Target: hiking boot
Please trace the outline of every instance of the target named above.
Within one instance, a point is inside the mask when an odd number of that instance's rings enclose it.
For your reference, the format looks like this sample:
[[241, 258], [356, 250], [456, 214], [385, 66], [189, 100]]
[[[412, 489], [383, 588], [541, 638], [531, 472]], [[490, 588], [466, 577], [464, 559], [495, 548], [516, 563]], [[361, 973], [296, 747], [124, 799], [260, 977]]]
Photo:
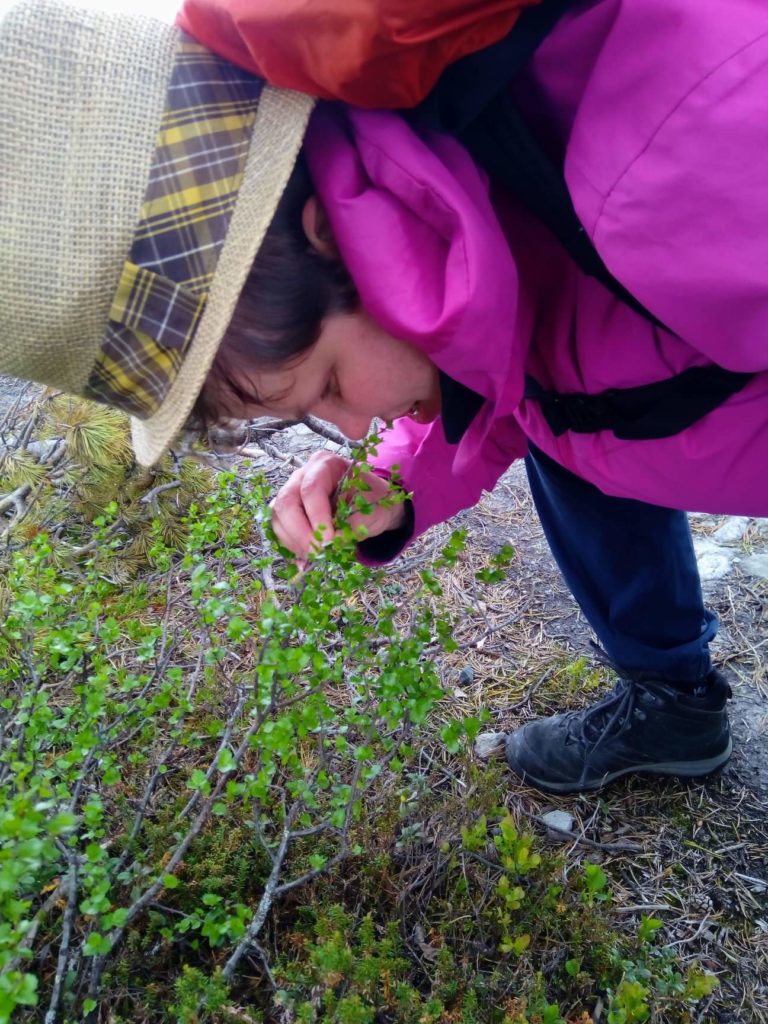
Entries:
[[704, 776], [725, 765], [733, 749], [725, 704], [732, 692], [722, 673], [713, 669], [693, 692], [680, 691], [664, 681], [620, 679], [611, 693], [589, 708], [531, 722], [506, 737], [505, 754], [510, 768], [530, 785], [546, 792], [565, 793], [596, 790], [623, 775], [640, 772], [685, 778]]

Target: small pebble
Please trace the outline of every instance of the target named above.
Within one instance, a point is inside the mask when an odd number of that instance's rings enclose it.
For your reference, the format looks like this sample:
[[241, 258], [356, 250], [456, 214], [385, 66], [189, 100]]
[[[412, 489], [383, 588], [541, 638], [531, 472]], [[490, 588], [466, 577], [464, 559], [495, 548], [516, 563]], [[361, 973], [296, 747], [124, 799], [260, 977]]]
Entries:
[[542, 815], [542, 820], [548, 827], [548, 837], [553, 840], [564, 841], [563, 831], [573, 832], [574, 819], [572, 815], [562, 810], [553, 810]]
[[470, 685], [474, 680], [474, 670], [471, 665], [466, 665], [461, 670], [459, 674], [459, 685]]
[[476, 756], [483, 760], [487, 760], [494, 757], [503, 757], [506, 737], [506, 733], [502, 732], [487, 732], [478, 734], [475, 740], [474, 749]]

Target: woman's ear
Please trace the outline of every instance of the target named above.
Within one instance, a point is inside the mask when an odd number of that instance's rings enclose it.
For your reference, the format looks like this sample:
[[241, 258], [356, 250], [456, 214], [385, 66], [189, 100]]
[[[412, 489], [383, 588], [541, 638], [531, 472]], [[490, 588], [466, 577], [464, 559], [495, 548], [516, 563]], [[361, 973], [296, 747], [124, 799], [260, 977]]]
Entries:
[[302, 212], [302, 226], [308, 241], [318, 254], [328, 259], [337, 259], [339, 255], [338, 247], [325, 211], [317, 197], [313, 195], [307, 199]]

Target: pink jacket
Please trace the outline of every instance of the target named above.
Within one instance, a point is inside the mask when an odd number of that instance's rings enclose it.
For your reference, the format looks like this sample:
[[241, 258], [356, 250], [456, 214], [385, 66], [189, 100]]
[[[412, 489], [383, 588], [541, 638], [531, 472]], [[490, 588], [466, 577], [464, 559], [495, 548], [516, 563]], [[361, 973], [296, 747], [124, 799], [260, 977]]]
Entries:
[[[689, 510], [768, 516], [768, 39], [768, 8], [763, 0], [590, 0], [564, 18], [544, 43], [517, 91], [531, 118], [565, 157], [566, 176], [578, 212], [610, 270], [677, 335], [656, 329], [575, 268], [545, 231], [502, 195], [491, 201], [486, 181], [455, 142], [434, 136], [421, 139], [394, 114], [327, 107], [315, 114], [306, 144], [312, 173], [366, 308], [391, 332], [422, 347], [443, 371], [488, 398], [458, 446], [447, 445], [439, 422], [427, 427], [399, 420], [379, 450], [378, 464], [385, 469], [396, 463], [415, 500], [416, 534], [474, 502], [525, 449], [529, 439], [567, 468], [612, 494]], [[713, 360], [729, 369], [759, 372], [742, 391], [686, 431], [667, 439], [630, 442], [608, 433], [551, 435], [537, 403], [521, 398], [525, 371], [553, 390], [593, 392], [648, 383]]]

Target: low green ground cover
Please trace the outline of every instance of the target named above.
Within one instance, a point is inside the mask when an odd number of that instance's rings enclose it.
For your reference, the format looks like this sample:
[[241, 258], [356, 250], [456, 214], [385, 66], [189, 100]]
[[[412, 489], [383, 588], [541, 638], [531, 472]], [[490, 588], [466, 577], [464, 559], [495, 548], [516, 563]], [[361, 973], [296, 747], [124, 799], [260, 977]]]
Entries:
[[[326, 547], [303, 576], [268, 545], [268, 490], [260, 476], [166, 464], [150, 477], [133, 467], [122, 423], [58, 401], [35, 413], [36, 437], [55, 439], [41, 453], [18, 444], [1, 466], [10, 517], [3, 540], [0, 627], [0, 1022], [252, 1022], [557, 1024], [601, 1019], [611, 1024], [689, 1020], [718, 983], [713, 974], [660, 940], [661, 919], [639, 912], [631, 926], [616, 923], [610, 876], [594, 858], [571, 859], [527, 832], [525, 820], [500, 803], [502, 766], [478, 766], [466, 752], [483, 718], [442, 715], [437, 658], [456, 646], [440, 577], [461, 557], [462, 536], [455, 535], [403, 605], [378, 571], [357, 564], [349, 534]], [[509, 552], [503, 549], [480, 570], [481, 582], [492, 587]]]

